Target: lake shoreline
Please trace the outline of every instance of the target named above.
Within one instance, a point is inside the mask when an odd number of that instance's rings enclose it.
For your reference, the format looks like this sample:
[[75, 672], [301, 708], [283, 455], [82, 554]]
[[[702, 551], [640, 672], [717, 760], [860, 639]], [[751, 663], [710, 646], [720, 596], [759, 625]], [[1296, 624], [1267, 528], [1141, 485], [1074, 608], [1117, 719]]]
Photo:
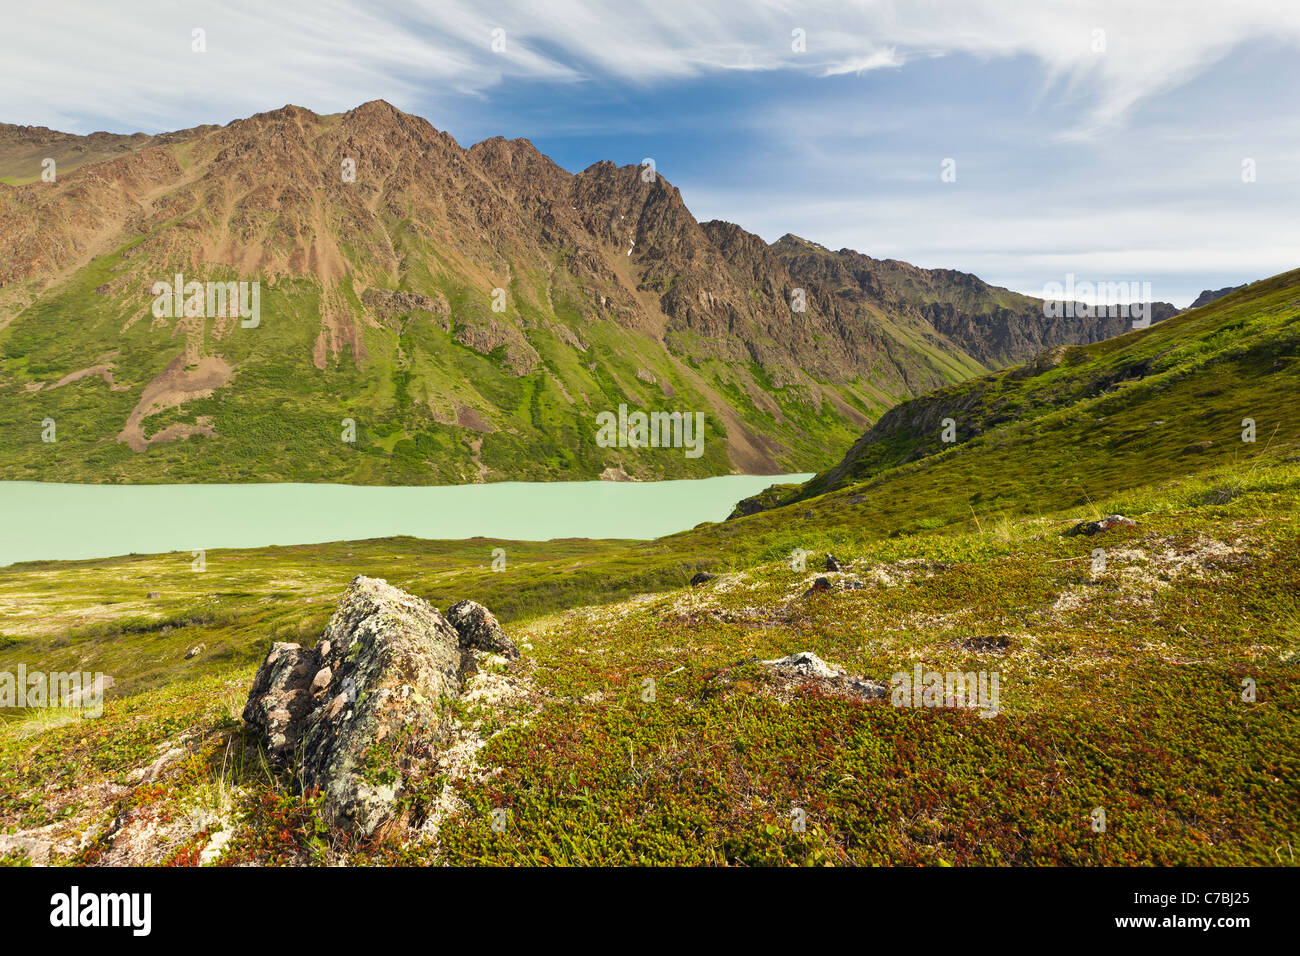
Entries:
[[811, 475], [733, 475], [663, 481], [499, 482], [463, 485], [381, 486], [323, 483], [171, 484], [98, 484], [0, 481], [0, 567], [20, 562], [101, 559], [127, 555], [312, 544], [402, 536], [434, 540], [486, 539], [536, 541], [583, 539], [649, 540], [689, 529], [702, 522], [725, 520], [735, 503], [773, 484], [807, 480]]

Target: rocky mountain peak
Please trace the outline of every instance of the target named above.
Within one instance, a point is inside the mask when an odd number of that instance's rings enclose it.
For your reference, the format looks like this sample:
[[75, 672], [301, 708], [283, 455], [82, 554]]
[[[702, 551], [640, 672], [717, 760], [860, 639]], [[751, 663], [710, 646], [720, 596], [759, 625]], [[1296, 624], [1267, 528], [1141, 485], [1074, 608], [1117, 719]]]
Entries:
[[1188, 308], [1199, 308], [1240, 289], [1245, 287], [1242, 285], [1225, 287], [1217, 290], [1203, 290]]
[[[0, 329], [13, 322], [29, 361], [19, 378], [0, 384], [32, 406], [14, 417], [45, 418], [54, 394], [74, 395], [91, 381], [55, 394], [44, 387], [97, 365], [99, 355], [120, 351], [113, 384], [140, 401], [102, 441], [159, 413], [188, 419], [161, 437], [204, 435], [182, 451], [223, 443], [238, 401], [203, 422], [185, 411], [207, 391], [241, 392], [261, 375], [304, 383], [305, 408], [355, 391], [399, 404], [372, 416], [410, 460], [410, 479], [494, 477], [582, 477], [617, 468], [655, 473], [812, 470], [836, 439], [849, 440], [899, 398], [1062, 344], [1085, 342], [1127, 330], [1125, 320], [1047, 320], [1041, 301], [990, 286], [972, 275], [882, 260], [787, 234], [770, 245], [734, 222], [699, 222], [660, 169], [603, 160], [571, 175], [525, 139], [488, 138], [467, 149], [426, 121], [378, 99], [328, 117], [292, 104], [227, 124], [138, 139], [101, 140], [66, 135], [58, 180], [40, 182], [41, 148], [0, 148], [0, 174], [23, 184], [0, 186]], [[641, 463], [604, 449], [572, 450], [596, 411], [622, 404], [705, 409], [716, 418], [720, 452], [696, 467], [661, 458]], [[188, 279], [261, 282], [275, 311], [274, 332], [233, 336], [230, 319], [181, 324], [151, 315], [149, 289], [180, 272]], [[238, 371], [210, 389], [176, 387], [202, 362]], [[383, 466], [331, 459], [319, 450], [306, 458], [379, 475]], [[510, 416], [526, 400], [534, 415], [521, 436]], [[341, 369], [388, 385], [333, 382]], [[339, 417], [334, 406], [311, 411], [313, 423]], [[465, 428], [475, 436], [486, 452], [460, 443]], [[567, 435], [565, 453], [555, 451], [554, 434]], [[531, 401], [518, 393], [520, 378], [529, 382]], [[542, 440], [551, 452], [522, 452]], [[304, 421], [297, 432], [325, 435]], [[88, 309], [79, 282], [94, 291]]]
[[831, 253], [828, 248], [818, 243], [798, 236], [791, 233], [786, 233], [770, 245], [775, 249], [791, 250], [806, 249], [814, 250], [826, 253]]

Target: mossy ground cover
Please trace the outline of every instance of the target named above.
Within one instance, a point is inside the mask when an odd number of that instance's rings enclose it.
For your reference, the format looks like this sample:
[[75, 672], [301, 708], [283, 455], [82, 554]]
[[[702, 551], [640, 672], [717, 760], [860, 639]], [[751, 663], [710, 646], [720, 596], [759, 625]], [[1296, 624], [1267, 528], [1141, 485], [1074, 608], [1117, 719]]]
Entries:
[[[1016, 522], [1000, 532], [879, 542], [853, 553], [852, 574], [869, 584], [863, 591], [809, 592], [814, 576], [764, 564], [691, 592], [546, 619], [531, 628], [539, 685], [563, 703], [493, 740], [482, 760], [503, 771], [467, 796], [472, 809], [443, 828], [441, 853], [459, 861], [554, 863], [758, 862], [841, 863], [1291, 863], [1300, 816], [1296, 745], [1300, 740], [1300, 551], [1293, 465], [1285, 489], [1244, 494], [1226, 505], [1165, 506], [1108, 540], [1063, 538], [1060, 518]], [[806, 695], [787, 699], [764, 692], [765, 677], [749, 662], [806, 649], [878, 681], [922, 663], [927, 669], [1001, 672], [1001, 713], [988, 720], [965, 711], [914, 709]], [[504, 834], [492, 830], [490, 809], [509, 807], [513, 824]], [[1105, 571], [1092, 572], [1092, 549], [1103, 543], [1112, 554]], [[807, 813], [804, 834], [789, 826], [794, 807]], [[1106, 832], [1092, 830], [1094, 809], [1106, 811]], [[645, 679], [658, 681], [654, 702], [644, 700]], [[1255, 682], [1255, 702], [1243, 701], [1245, 679]]]
[[[1295, 273], [1226, 299], [1143, 333], [1074, 352], [1041, 374], [992, 376], [964, 395], [977, 428], [955, 448], [922, 448], [930, 434], [899, 435], [922, 453], [880, 458], [833, 490], [767, 511], [652, 541], [430, 542], [407, 538], [208, 553], [205, 572], [192, 572], [189, 553], [12, 566], [0, 576], [0, 665], [103, 671], [117, 680], [103, 718], [27, 711], [0, 728], [0, 826], [60, 846], [58, 858], [87, 862], [221, 862], [764, 863], [1293, 863], [1300, 817], [1297, 758], [1300, 740], [1300, 435], [1295, 434]], [[505, 674], [482, 672], [469, 690], [497, 687], [457, 706], [469, 740], [456, 767], [433, 768], [412, 782], [406, 813], [432, 821], [417, 838], [358, 847], [323, 833], [314, 800], [268, 770], [236, 719], [255, 666], [273, 640], [314, 642], [351, 576], [379, 576], [442, 607], [469, 596], [495, 610], [525, 652]], [[997, 715], [849, 700], [776, 682], [754, 662], [807, 650], [872, 681], [913, 669], [1000, 674]], [[1139, 522], [1092, 538], [1064, 536], [1074, 522], [1117, 511]], [[830, 550], [849, 566], [828, 591], [815, 591], [816, 560]], [[701, 568], [722, 575], [699, 590], [685, 584]], [[1242, 442], [1241, 417], [1256, 419], [1258, 441]], [[801, 572], [789, 563], [795, 548], [813, 552]], [[109, 829], [119, 819], [137, 821], [128, 838]], [[494, 548], [506, 549], [507, 570], [491, 570]], [[214, 832], [230, 841], [212, 857]]]
[[[773, 536], [731, 552], [728, 573], [699, 588], [681, 587], [690, 562], [653, 568], [656, 543], [572, 542], [511, 546], [508, 571], [489, 570], [490, 544], [386, 541], [211, 554], [204, 574], [173, 566], [158, 587], [174, 605], [142, 613], [133, 596], [178, 556], [9, 568], [0, 602], [40, 600], [43, 619], [12, 627], [0, 668], [36, 660], [120, 674], [120, 686], [97, 721], [28, 713], [0, 729], [0, 820], [8, 831], [44, 833], [81, 863], [200, 862], [216, 831], [227, 837], [219, 862], [902, 864], [1291, 864], [1300, 826], [1300, 517], [1300, 463], [1275, 448], [1268, 460], [1132, 489], [1082, 508], [895, 535], [847, 521], [833, 531], [835, 552], [863, 588], [813, 591], [818, 555], [796, 572]], [[504, 703], [466, 702], [461, 713], [487, 743], [453, 787], [452, 809], [420, 837], [355, 847], [324, 832], [311, 795], [295, 796], [288, 779], [269, 772], [236, 720], [257, 660], [271, 639], [313, 640], [352, 573], [378, 574], [444, 605], [466, 593], [502, 608], [525, 659], [508, 670], [528, 691]], [[960, 709], [904, 708], [778, 686], [755, 661], [805, 650], [875, 681], [912, 668], [1000, 673], [1000, 710], [991, 719]], [[412, 784], [412, 814], [432, 814], [449, 784], [445, 769], [433, 767]], [[1093, 538], [1062, 536], [1075, 520], [1116, 509], [1140, 522]], [[185, 623], [214, 593], [226, 608], [206, 621]], [[187, 662], [182, 654], [202, 632], [209, 652]], [[126, 816], [137, 828], [109, 840], [111, 821]], [[171, 753], [153, 780], [139, 772]], [[123, 605], [103, 604], [112, 580]], [[1093, 831], [1096, 809], [1106, 812], [1106, 831]]]
[[[191, 552], [72, 562], [31, 562], [8, 566], [0, 577], [0, 671], [37, 659], [50, 671], [87, 667], [114, 676], [119, 692], [137, 692], [183, 677], [219, 672], [233, 665], [259, 662], [273, 641], [314, 642], [331, 614], [347, 581], [359, 574], [381, 577], [444, 608], [473, 593], [507, 622], [544, 609], [593, 602], [612, 596], [597, 570], [622, 576], [614, 596], [690, 573], [683, 567], [640, 568], [624, 553], [632, 542], [575, 540], [546, 542], [511, 542], [485, 539], [439, 542], [403, 537], [331, 544], [206, 552], [202, 571], [195, 571]], [[504, 571], [491, 570], [499, 548], [504, 552]], [[183, 655], [201, 643], [205, 652], [187, 661]]]

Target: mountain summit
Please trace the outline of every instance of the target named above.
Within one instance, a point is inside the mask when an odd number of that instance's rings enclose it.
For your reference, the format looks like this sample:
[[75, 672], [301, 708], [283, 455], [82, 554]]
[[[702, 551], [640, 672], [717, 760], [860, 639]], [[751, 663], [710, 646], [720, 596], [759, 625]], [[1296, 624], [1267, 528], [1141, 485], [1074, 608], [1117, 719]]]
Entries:
[[[229, 123], [157, 135], [77, 137], [40, 128], [0, 126], [0, 442], [11, 451], [0, 477], [93, 481], [262, 480], [433, 483], [511, 479], [654, 478], [818, 470], [897, 401], [1059, 345], [1092, 342], [1127, 330], [1126, 317], [1048, 318], [1040, 300], [988, 285], [972, 275], [832, 250], [788, 234], [770, 245], [734, 223], [696, 221], [678, 190], [654, 168], [600, 162], [571, 175], [523, 139], [490, 138], [467, 149], [420, 118], [375, 100], [343, 114], [323, 115], [292, 105]], [[703, 455], [598, 442], [595, 417], [625, 407], [637, 412], [704, 413], [707, 431]]]

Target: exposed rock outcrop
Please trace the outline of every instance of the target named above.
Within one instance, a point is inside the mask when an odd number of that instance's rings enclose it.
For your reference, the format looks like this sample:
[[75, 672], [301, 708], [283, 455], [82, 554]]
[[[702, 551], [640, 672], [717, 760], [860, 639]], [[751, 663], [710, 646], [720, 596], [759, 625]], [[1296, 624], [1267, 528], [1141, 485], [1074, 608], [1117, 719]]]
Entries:
[[308, 688], [315, 671], [316, 652], [291, 643], [276, 642], [256, 674], [242, 718], [261, 738], [269, 758], [274, 762], [288, 761], [296, 749], [298, 735], [302, 728], [302, 719], [309, 709], [310, 699]]
[[1203, 290], [1188, 308], [1193, 309], [1206, 305], [1240, 289], [1245, 287], [1245, 284], [1225, 287], [1217, 290]]
[[515, 657], [518, 653], [494, 617], [485, 607], [470, 601], [458, 602], [450, 611], [455, 627], [433, 606], [380, 580], [359, 576], [352, 581], [316, 648], [309, 650], [293, 644], [275, 643], [257, 674], [243, 717], [261, 738], [273, 763], [293, 767], [298, 786], [322, 792], [325, 816], [338, 828], [368, 838], [397, 821], [401, 794], [409, 773], [430, 759], [442, 743], [450, 717], [446, 704], [461, 695], [465, 654], [479, 649]]

